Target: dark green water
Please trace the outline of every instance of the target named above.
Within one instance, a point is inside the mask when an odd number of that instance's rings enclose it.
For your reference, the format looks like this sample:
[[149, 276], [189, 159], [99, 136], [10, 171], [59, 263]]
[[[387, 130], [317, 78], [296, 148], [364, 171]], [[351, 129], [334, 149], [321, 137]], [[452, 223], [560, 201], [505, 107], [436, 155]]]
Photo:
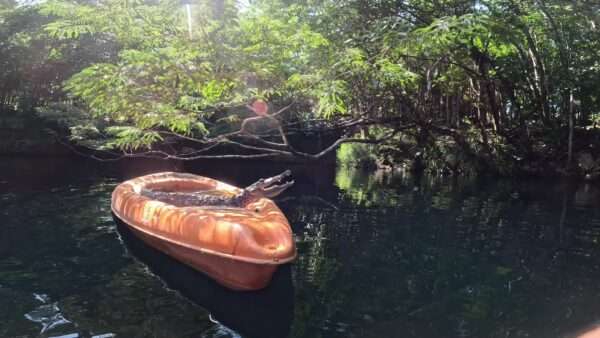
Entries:
[[[300, 257], [293, 265], [281, 268], [269, 289], [255, 293], [236, 293], [225, 290], [203, 276], [142, 245], [112, 219], [109, 206], [111, 190], [134, 171], [96, 169], [93, 164], [72, 161], [68, 163], [22, 160], [3, 160], [0, 166], [0, 337], [324, 337], [570, 337], [600, 321], [600, 185], [546, 181], [453, 180], [365, 174], [349, 170], [327, 171], [321, 167], [297, 171], [297, 186], [278, 201], [294, 228]], [[256, 178], [274, 173], [279, 169], [233, 164], [200, 170], [232, 183], [247, 184]], [[307, 178], [321, 176], [316, 182]]]

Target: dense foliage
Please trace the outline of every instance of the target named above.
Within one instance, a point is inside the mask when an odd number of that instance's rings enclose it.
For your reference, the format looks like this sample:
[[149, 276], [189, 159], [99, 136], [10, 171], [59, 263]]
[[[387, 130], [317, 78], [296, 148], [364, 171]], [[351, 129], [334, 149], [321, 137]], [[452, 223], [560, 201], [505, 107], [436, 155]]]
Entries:
[[[190, 159], [221, 156], [266, 157], [308, 160], [321, 159], [343, 143], [374, 143], [378, 165], [397, 165], [408, 160], [414, 168], [458, 172], [484, 171], [509, 174], [521, 171], [540, 173], [580, 173], [591, 177], [600, 172], [599, 153], [594, 145], [600, 124], [599, 84], [600, 80], [600, 5], [590, 0], [494, 0], [312, 1], [265, 0], [239, 3], [229, 0], [191, 1], [189, 7], [178, 1], [123, 0], [83, 1], [52, 0], [30, 6], [0, 1], [0, 57], [1, 71], [0, 104], [6, 109], [25, 109], [25, 104], [37, 107], [40, 114], [61, 122], [69, 128], [72, 141], [103, 151], [104, 157], [121, 155]], [[273, 111], [291, 104], [289, 109], [270, 116], [256, 115], [245, 106], [258, 98], [268, 101]], [[307, 146], [313, 135], [333, 140], [316, 148]]]

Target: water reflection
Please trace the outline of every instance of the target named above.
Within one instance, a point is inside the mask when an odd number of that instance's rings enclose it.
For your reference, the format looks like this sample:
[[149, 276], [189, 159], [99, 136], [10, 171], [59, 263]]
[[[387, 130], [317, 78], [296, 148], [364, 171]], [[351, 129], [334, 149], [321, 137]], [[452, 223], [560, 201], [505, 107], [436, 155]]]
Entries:
[[65, 318], [61, 313], [57, 303], [56, 302], [50, 303], [48, 295], [42, 294], [34, 294], [34, 298], [42, 304], [26, 314], [25, 313], [25, 318], [33, 322], [38, 323], [42, 326], [40, 333], [41, 334], [58, 326], [72, 323]]
[[[92, 337], [110, 333], [117, 337], [263, 337], [269, 334], [299, 338], [372, 337], [459, 337], [528, 338], [577, 337], [592, 330], [600, 320], [600, 185], [591, 183], [580, 184], [540, 180], [523, 181], [462, 179], [376, 174], [341, 169], [316, 183], [308, 178], [319, 175], [317, 167], [298, 175], [296, 186], [277, 202], [291, 221], [300, 255], [294, 265], [278, 274], [271, 294], [232, 295], [180, 265], [157, 258], [143, 249], [136, 253], [133, 245], [121, 243], [110, 213], [110, 192], [124, 177], [71, 163], [75, 170], [52, 170], [51, 179], [35, 180], [24, 177], [0, 185], [0, 337], [38, 337], [43, 324], [26, 319], [43, 304], [32, 295], [47, 295], [49, 315], [59, 314], [71, 323], [48, 328], [44, 336], [73, 335]], [[202, 173], [243, 185], [269, 173], [239, 165], [229, 173], [220, 166], [202, 168]], [[12, 176], [35, 171], [38, 161], [26, 170], [11, 170]], [[285, 168], [269, 167], [274, 174]], [[129, 250], [140, 258], [141, 263], [131, 257]]]
[[247, 337], [279, 338], [288, 336], [293, 318], [294, 304], [293, 300], [294, 294], [292, 283], [290, 265], [283, 265], [276, 272], [270, 285], [265, 289], [255, 292], [237, 292], [231, 291], [221, 286], [206, 276], [176, 261], [164, 254], [146, 245], [133, 234], [119, 219], [115, 217], [122, 240], [133, 255], [149, 267], [151, 271], [164, 281], [168, 287], [178, 291], [185, 297], [206, 309], [211, 313], [211, 318], [215, 323], [225, 325], [225, 327], [217, 327], [217, 331], [221, 330], [227, 332], [227, 328], [234, 329], [227, 334], [232, 335], [238, 332]]
[[[557, 337], [582, 328], [600, 319], [600, 306], [595, 298], [599, 295], [600, 259], [599, 202], [587, 199], [582, 203], [581, 193], [572, 185], [550, 184], [546, 181], [515, 182], [468, 179], [449, 179], [425, 177], [420, 180], [405, 176], [367, 175], [354, 171], [337, 172], [336, 183], [341, 190], [334, 209], [303, 205], [284, 206], [301, 240], [296, 279], [298, 296], [307, 303], [321, 306], [305, 305], [306, 313], [298, 312], [295, 323], [300, 325], [297, 336], [326, 337], [379, 337], [383, 336], [424, 337]], [[588, 187], [585, 194], [596, 194], [598, 187]]]

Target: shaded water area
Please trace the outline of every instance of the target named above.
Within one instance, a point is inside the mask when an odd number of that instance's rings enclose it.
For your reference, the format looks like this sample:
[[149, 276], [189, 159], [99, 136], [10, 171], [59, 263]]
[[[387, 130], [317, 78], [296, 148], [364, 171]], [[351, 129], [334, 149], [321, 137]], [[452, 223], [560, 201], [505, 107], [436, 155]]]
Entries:
[[[161, 169], [183, 169], [167, 163], [160, 168], [143, 164], [103, 166], [79, 160], [53, 160], [3, 159], [0, 168], [0, 337], [423, 337], [571, 337], [600, 321], [600, 185], [542, 180], [517, 181], [438, 178], [375, 174], [339, 168], [293, 168], [297, 185], [277, 200], [293, 226], [299, 253], [296, 263], [279, 269], [269, 289], [251, 293], [231, 293], [200, 274], [143, 245], [110, 216], [110, 192], [120, 180]], [[199, 166], [193, 170], [244, 186], [256, 179], [278, 173], [284, 166], [223, 163], [209, 167]]]

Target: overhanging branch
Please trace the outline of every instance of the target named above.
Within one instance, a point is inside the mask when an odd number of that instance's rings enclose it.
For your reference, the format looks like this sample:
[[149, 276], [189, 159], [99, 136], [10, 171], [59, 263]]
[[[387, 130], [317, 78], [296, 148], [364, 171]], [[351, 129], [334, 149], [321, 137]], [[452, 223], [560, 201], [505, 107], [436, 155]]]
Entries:
[[[299, 132], [314, 131], [310, 128], [289, 128], [293, 131], [288, 130], [289, 126], [298, 124], [297, 122], [284, 124], [277, 117], [293, 105], [289, 104], [273, 114], [246, 118], [243, 122], [239, 130], [210, 137], [196, 137], [185, 134], [181, 134], [166, 130], [153, 130], [162, 136], [176, 139], [175, 143], [171, 143], [158, 147], [164, 149], [154, 149], [138, 152], [130, 152], [124, 151], [120, 153], [112, 151], [100, 150], [84, 146], [78, 148], [67, 142], [60, 140], [62, 144], [66, 145], [76, 153], [87, 156], [100, 161], [115, 161], [125, 158], [147, 158], [169, 160], [181, 160], [185, 161], [201, 159], [281, 159], [304, 162], [320, 160], [337, 149], [343, 143], [354, 143], [379, 144], [395, 136], [398, 132], [415, 127], [414, 123], [399, 125], [404, 119], [400, 117], [374, 119], [363, 115], [334, 123], [324, 128], [317, 128], [316, 133], [337, 133], [343, 135], [328, 146], [314, 153], [298, 150], [292, 145], [289, 136]], [[378, 138], [356, 138], [352, 136], [360, 127], [375, 125], [387, 126], [391, 131]], [[270, 121], [272, 132], [264, 134], [254, 134], [244, 127], [247, 121], [266, 119]], [[193, 144], [192, 148], [187, 151], [177, 150], [177, 142], [181, 147], [187, 143]], [[281, 142], [273, 141], [273, 138], [280, 138]], [[221, 146], [225, 147], [225, 151], [219, 150]]]

